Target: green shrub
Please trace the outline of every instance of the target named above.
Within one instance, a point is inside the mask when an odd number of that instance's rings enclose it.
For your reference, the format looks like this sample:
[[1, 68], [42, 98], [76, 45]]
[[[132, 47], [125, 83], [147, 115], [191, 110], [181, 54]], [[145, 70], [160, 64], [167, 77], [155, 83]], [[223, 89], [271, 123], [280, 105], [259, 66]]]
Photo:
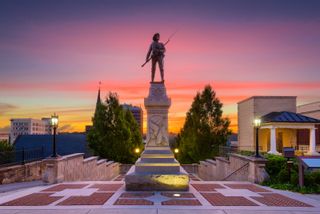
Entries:
[[285, 168], [286, 170], [286, 159], [282, 156], [268, 154], [264, 157], [269, 161], [266, 164], [266, 170], [268, 173], [271, 179], [272, 180], [276, 179], [276, 181], [279, 177], [277, 176], [281, 173], [280, 172], [283, 174], [285, 173], [281, 171]]
[[301, 188], [299, 185], [298, 163], [296, 159], [292, 159], [293, 163], [291, 167], [291, 174], [290, 178], [287, 165], [287, 159], [282, 156], [272, 155], [266, 155], [265, 157], [268, 161], [266, 165], [266, 170], [270, 177], [269, 181], [263, 183], [263, 184], [277, 189], [288, 190], [294, 191], [302, 193], [320, 193], [320, 171], [309, 171], [305, 173], [304, 182], [305, 186]]

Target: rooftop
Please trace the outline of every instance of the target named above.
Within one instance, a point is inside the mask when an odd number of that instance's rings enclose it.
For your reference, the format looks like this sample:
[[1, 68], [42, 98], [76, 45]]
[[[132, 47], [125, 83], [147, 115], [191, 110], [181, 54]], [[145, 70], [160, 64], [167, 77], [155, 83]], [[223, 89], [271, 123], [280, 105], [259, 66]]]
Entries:
[[261, 117], [261, 121], [264, 123], [276, 122], [291, 123], [320, 123], [320, 120], [302, 115], [302, 114], [291, 112], [284, 111], [280, 112], [272, 112]]

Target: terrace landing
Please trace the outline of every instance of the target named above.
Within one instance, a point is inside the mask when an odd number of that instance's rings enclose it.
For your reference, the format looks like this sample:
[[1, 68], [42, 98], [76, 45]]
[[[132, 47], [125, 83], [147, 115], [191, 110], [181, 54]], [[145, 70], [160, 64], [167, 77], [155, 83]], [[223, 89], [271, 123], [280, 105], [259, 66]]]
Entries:
[[111, 181], [100, 182], [96, 181], [63, 183], [49, 186], [39, 186], [12, 192], [0, 197], [0, 214], [54, 213], [55, 214], [63, 213], [67, 214], [72, 213], [80, 214], [111, 213], [128, 213], [132, 214], [137, 213], [141, 214], [148, 213], [191, 213], [198, 212], [199, 214], [210, 213], [255, 213], [258, 211], [261, 213], [320, 213], [320, 202], [300, 194], [286, 191], [281, 191], [245, 182], [234, 182], [202, 181], [194, 175], [190, 175], [190, 187], [188, 192], [168, 192], [164, 191], [158, 192], [153, 191], [137, 192], [126, 191], [124, 186], [123, 176], [119, 176], [115, 180]]

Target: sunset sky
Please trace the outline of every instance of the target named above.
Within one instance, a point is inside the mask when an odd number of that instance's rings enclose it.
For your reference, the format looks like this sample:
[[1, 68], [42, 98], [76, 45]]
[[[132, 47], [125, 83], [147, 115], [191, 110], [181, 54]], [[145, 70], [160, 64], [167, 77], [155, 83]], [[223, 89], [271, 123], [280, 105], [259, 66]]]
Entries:
[[[277, 0], [253, 1], [174, 0], [144, 1], [117, 0], [111, 1], [81, 0], [65, 1], [1, 0], [0, 5], [0, 132], [8, 131], [11, 118], [38, 118], [51, 116], [55, 111], [60, 116], [60, 131], [83, 131], [85, 126], [91, 123], [98, 89], [98, 81], [102, 82], [101, 88], [104, 98], [109, 91], [117, 92], [121, 103], [129, 103], [143, 107], [143, 98], [147, 96], [150, 78], [150, 64], [141, 69], [154, 32], [159, 32], [164, 43], [173, 32], [178, 31], [168, 44], [165, 60], [165, 81], [168, 95], [173, 99], [169, 115], [169, 130], [177, 133], [183, 124], [185, 116], [197, 91], [202, 90], [206, 84], [210, 84], [224, 104], [224, 114], [232, 120], [231, 129], [237, 131], [237, 102], [254, 95], [284, 95], [297, 96], [298, 105], [320, 100], [320, 1], [314, 0]], [[160, 80], [158, 71], [156, 78]]]

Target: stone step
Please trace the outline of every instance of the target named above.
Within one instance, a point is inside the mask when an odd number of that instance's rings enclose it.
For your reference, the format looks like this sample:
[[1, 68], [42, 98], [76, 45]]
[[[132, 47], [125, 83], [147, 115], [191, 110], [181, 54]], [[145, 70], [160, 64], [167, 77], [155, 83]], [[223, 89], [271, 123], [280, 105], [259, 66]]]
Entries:
[[142, 155], [147, 154], [158, 154], [169, 155], [173, 155], [172, 151], [170, 150], [161, 150], [147, 149], [149, 150], [145, 150], [142, 154]]
[[153, 162], [149, 163], [144, 162], [141, 160], [135, 164], [135, 168], [137, 173], [176, 173], [180, 172], [180, 164], [176, 161], [175, 160], [172, 162], [166, 163], [162, 162], [152, 163]]
[[141, 157], [141, 162], [150, 163], [172, 163], [176, 160], [173, 158], [163, 158], [165, 157], [153, 158], [155, 157], [149, 158]]
[[172, 154], [149, 154], [143, 153], [141, 156], [141, 158], [174, 158], [174, 155]]
[[152, 174], [156, 173], [163, 174], [170, 174], [179, 173], [180, 171], [180, 166], [164, 166], [166, 165], [160, 166], [156, 166], [156, 167], [151, 165], [147, 166], [143, 165], [145, 166], [137, 166], [135, 167], [136, 173], [141, 173]]

